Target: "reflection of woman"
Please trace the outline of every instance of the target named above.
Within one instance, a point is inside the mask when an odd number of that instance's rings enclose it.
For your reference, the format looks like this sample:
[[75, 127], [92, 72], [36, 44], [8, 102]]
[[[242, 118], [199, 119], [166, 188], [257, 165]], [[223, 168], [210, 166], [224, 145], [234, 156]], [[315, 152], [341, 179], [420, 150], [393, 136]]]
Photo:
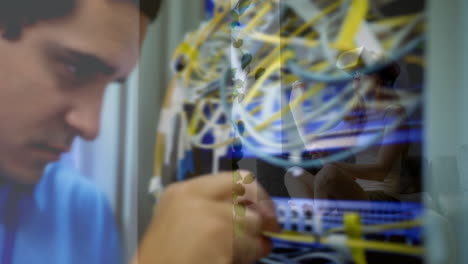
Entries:
[[[383, 138], [355, 155], [355, 163], [333, 162], [326, 164], [314, 175], [297, 168], [289, 169], [285, 176], [285, 184], [290, 195], [294, 197], [304, 197], [322, 199], [345, 199], [368, 200], [399, 200], [399, 180], [401, 169], [401, 160], [405, 150], [405, 140], [401, 138], [401, 134], [396, 133], [399, 129], [390, 132], [390, 125], [405, 115], [405, 110], [398, 102], [398, 96], [391, 88], [400, 70], [395, 63], [374, 75], [362, 77], [373, 80], [373, 86], [364, 94], [360, 95], [360, 99], [343, 122], [350, 126], [362, 130], [357, 138], [357, 145], [366, 144], [366, 132], [371, 131], [371, 125], [377, 123], [383, 132]], [[357, 79], [355, 84], [359, 88], [361, 80]]]

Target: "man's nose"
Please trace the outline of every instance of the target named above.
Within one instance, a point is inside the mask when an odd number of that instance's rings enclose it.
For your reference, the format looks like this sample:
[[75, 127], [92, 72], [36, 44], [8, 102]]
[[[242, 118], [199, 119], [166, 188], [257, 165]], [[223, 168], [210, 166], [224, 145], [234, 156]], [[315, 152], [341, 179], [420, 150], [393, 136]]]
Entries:
[[74, 98], [72, 106], [68, 112], [66, 113], [65, 120], [68, 126], [77, 131], [80, 136], [87, 140], [93, 140], [98, 136], [100, 127], [100, 121], [101, 111], [103, 96], [103, 92], [95, 93], [78, 96]]

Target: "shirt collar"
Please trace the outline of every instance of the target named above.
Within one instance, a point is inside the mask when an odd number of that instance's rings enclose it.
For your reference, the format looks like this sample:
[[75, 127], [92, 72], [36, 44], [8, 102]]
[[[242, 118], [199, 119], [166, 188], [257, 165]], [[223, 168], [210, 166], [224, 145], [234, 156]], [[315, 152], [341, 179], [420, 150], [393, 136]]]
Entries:
[[46, 190], [47, 186], [47, 181], [50, 181], [49, 177], [53, 177], [52, 174], [54, 174], [58, 165], [55, 163], [50, 163], [52, 164], [47, 165], [40, 180], [36, 185], [33, 192], [33, 199], [35, 204], [39, 210], [41, 210], [45, 208], [47, 201], [47, 194], [49, 190]]
[[3, 177], [0, 177], [0, 190], [13, 190], [19, 192], [21, 192], [24, 197], [30, 197], [33, 206], [39, 210], [42, 210], [46, 205], [46, 192], [48, 191], [43, 188], [46, 188], [45, 183], [48, 179], [49, 174], [53, 173], [54, 167], [56, 167], [52, 164], [49, 164], [45, 169], [41, 178], [38, 183], [34, 184], [19, 184], [12, 181]]

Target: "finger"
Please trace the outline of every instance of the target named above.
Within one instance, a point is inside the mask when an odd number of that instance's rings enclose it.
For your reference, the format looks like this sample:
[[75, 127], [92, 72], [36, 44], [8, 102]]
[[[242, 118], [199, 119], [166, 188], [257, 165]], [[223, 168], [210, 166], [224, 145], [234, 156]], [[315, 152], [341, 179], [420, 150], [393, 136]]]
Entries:
[[[241, 198], [239, 201], [244, 201], [248, 206], [248, 203], [256, 203], [260, 201], [271, 201], [270, 197], [264, 189], [259, 185], [257, 181], [254, 181], [249, 184], [243, 184], [243, 185], [245, 189], [245, 193]], [[262, 209], [266, 210], [262, 213], [274, 213], [275, 211], [275, 207], [271, 204], [265, 204], [265, 208]], [[240, 170], [239, 172], [242, 177], [244, 178], [251, 174], [250, 172], [244, 170]]]
[[261, 235], [262, 231], [261, 226], [262, 228], [262, 222], [260, 217], [258, 213], [241, 205], [234, 205], [234, 224], [235, 232], [241, 232], [246, 233], [252, 235]]
[[[250, 184], [244, 185], [245, 189], [245, 195], [238, 199], [238, 203], [245, 205], [250, 209], [258, 212], [261, 218], [261, 229], [264, 231], [278, 232], [280, 230], [279, 225], [277, 221], [275, 205], [268, 194], [266, 192], [256, 181]], [[239, 172], [244, 175], [250, 172], [244, 171]]]
[[281, 230], [278, 222], [276, 214], [273, 208], [273, 212], [272, 213], [270, 208], [274, 207], [274, 202], [271, 200], [265, 200], [254, 203], [248, 206], [249, 209], [258, 212], [258, 213], [260, 217], [260, 229], [261, 231], [278, 232]]
[[190, 193], [192, 193], [198, 197], [202, 197], [207, 199], [222, 200], [231, 201], [232, 197], [233, 185], [232, 180], [234, 176], [234, 172], [221, 172], [219, 173], [199, 176], [193, 179], [183, 182]]
[[272, 244], [271, 240], [263, 236], [259, 235], [249, 235], [244, 233], [236, 236], [234, 242], [234, 256], [233, 263], [252, 263], [260, 258], [268, 256], [271, 252], [272, 248]]
[[239, 188], [238, 184], [234, 185], [232, 179], [240, 174], [245, 178], [250, 172], [243, 170], [236, 172], [223, 172], [213, 175], [204, 175], [182, 183], [184, 185], [188, 192], [193, 193], [195, 197], [203, 197], [207, 199], [223, 200], [231, 202], [232, 200], [233, 192], [237, 195], [244, 194], [238, 201], [242, 204], [249, 205], [249, 208], [258, 212], [261, 219], [261, 226], [263, 231], [268, 231], [275, 232], [279, 231], [279, 225], [277, 222], [274, 204], [264, 189], [255, 182], [242, 185], [245, 189]]
[[[243, 170], [227, 172], [221, 172], [216, 174], [202, 175], [193, 179], [180, 183], [184, 185], [188, 191], [200, 197], [204, 197], [208, 199], [224, 200], [228, 201], [232, 201], [232, 195], [242, 196], [247, 200], [253, 201], [266, 200], [270, 200], [269, 196], [262, 188], [258, 188], [259, 185], [254, 181], [248, 184], [239, 184], [233, 181], [233, 179], [240, 176], [241, 179], [253, 174], [251, 172]], [[274, 212], [274, 206], [267, 211]]]
[[259, 242], [261, 246], [261, 251], [260, 249], [258, 257], [261, 258], [265, 257], [271, 254], [273, 248], [273, 244], [270, 238], [266, 237], [262, 235], [262, 236], [259, 237]]

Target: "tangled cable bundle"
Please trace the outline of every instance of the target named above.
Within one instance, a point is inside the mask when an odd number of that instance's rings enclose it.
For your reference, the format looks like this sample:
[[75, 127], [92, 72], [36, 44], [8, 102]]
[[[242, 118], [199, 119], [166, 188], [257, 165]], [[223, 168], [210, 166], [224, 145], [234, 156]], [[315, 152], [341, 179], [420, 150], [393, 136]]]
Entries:
[[[211, 172], [219, 172], [221, 157], [232, 158], [231, 169], [239, 169], [238, 161], [247, 156], [258, 158], [280, 167], [319, 167], [328, 162], [347, 159], [370, 146], [382, 144], [384, 133], [406, 133], [421, 130], [421, 120], [412, 116], [419, 111], [422, 98], [422, 81], [414, 76], [424, 71], [424, 41], [425, 23], [422, 0], [413, 1], [408, 9], [406, 0], [305, 0], [291, 1], [269, 0], [216, 0], [212, 18], [201, 24], [197, 31], [188, 33], [175, 51], [170, 65], [175, 78], [165, 98], [158, 129], [155, 152], [155, 176], [150, 188], [157, 196], [163, 174], [177, 173], [177, 180], [183, 180], [186, 174], [194, 170], [193, 148], [209, 151], [212, 155]], [[359, 264], [365, 263], [363, 248], [419, 256], [423, 253], [420, 247], [352, 239], [345, 241], [339, 233], [348, 232], [343, 215], [332, 215], [321, 217], [319, 222], [326, 224], [340, 222], [343, 227], [334, 227], [326, 234], [329, 245], [346, 245], [342, 247], [315, 247], [297, 247], [296, 241], [315, 241], [317, 233], [313, 231], [311, 236], [284, 235], [276, 238], [283, 242], [289, 253], [276, 252], [260, 262], [265, 264], [288, 263], [349, 263], [350, 259]], [[350, 226], [359, 229], [358, 233], [369, 234], [386, 230], [420, 228], [420, 222], [412, 218], [398, 220], [396, 224], [386, 223], [370, 226], [366, 223], [352, 222]], [[401, 105], [405, 111], [384, 125], [380, 115], [389, 105]], [[326, 153], [317, 159], [307, 154], [314, 151]], [[300, 232], [307, 233], [306, 225], [299, 225]]]
[[[186, 133], [191, 145], [216, 152], [218, 157], [227, 154], [228, 146], [240, 140], [249, 153], [279, 166], [317, 166], [329, 161], [343, 159], [383, 139], [383, 126], [377, 122], [368, 126], [364, 132], [370, 134], [367, 140], [353, 145], [357, 128], [343, 126], [343, 120], [352, 114], [364, 93], [373, 88], [373, 80], [370, 76], [396, 63], [401, 74], [393, 87], [380, 87], [381, 93], [396, 94], [397, 101], [368, 100], [366, 106], [369, 111], [382, 109], [386, 105], [396, 102], [404, 106], [406, 114], [395, 120], [391, 126], [395, 130], [418, 108], [421, 101], [421, 89], [409, 80], [408, 69], [423, 68], [424, 15], [420, 9], [411, 13], [389, 14], [387, 6], [400, 4], [397, 0], [369, 1], [365, 0], [317, 1], [239, 1], [234, 4], [229, 1], [216, 1], [214, 17], [201, 25], [197, 31], [188, 34], [174, 54], [172, 63], [179, 95], [183, 97], [182, 103], [192, 105], [193, 111], [181, 114], [187, 125]], [[306, 158], [304, 152], [325, 148], [342, 149], [319, 160]], [[236, 131], [235, 124], [240, 121], [245, 124], [246, 133], [241, 136]], [[359, 84], [354, 81], [358, 76], [361, 80]]]

